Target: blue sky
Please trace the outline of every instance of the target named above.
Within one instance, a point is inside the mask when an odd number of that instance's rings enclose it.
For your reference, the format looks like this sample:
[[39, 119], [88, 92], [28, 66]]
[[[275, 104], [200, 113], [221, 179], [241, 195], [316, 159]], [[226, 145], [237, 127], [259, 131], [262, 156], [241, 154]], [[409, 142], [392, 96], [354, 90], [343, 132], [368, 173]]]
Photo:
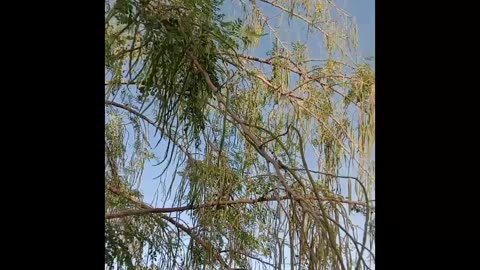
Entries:
[[[375, 0], [349, 0], [347, 1], [335, 1], [342, 7], [355, 17], [359, 30], [360, 57], [375, 56]], [[155, 206], [162, 207], [163, 200], [159, 200], [159, 204], [155, 204], [155, 194], [163, 190], [162, 185], [163, 181], [171, 179], [173, 172], [169, 169], [164, 177], [153, 179], [164, 169], [160, 167], [153, 167], [153, 162], [146, 165], [140, 189], [144, 196], [144, 201]], [[291, 40], [295, 40], [301, 38], [293, 25], [289, 27], [285, 22], [281, 26], [283, 34]], [[256, 52], [256, 56], [261, 57], [265, 57], [264, 52], [266, 52], [271, 44], [271, 39], [267, 36], [261, 41], [260, 46]], [[309, 43], [309, 50], [316, 56], [321, 53], [321, 43], [312, 39]], [[165, 144], [161, 143], [155, 151], [159, 157], [163, 156], [163, 151], [165, 148]], [[354, 222], [359, 224], [363, 222], [360, 217], [354, 217]], [[350, 175], [355, 175], [355, 172], [349, 172]], [[186, 215], [181, 216], [186, 218]]]
[[346, 5], [345, 9], [349, 11], [356, 19], [356, 21], [359, 26], [360, 46], [360, 50], [364, 56], [375, 56], [375, 0], [349, 0], [351, 1], [346, 1]]

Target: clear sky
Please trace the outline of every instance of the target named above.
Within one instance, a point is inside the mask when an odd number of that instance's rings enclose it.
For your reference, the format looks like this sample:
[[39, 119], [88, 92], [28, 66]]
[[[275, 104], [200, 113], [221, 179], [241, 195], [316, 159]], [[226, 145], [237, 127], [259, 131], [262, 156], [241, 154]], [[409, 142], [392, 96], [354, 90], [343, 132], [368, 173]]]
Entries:
[[[336, 2], [338, 6], [342, 7], [355, 17], [359, 28], [359, 40], [361, 57], [375, 56], [375, 0], [345, 0]], [[164, 169], [160, 167], [153, 167], [151, 162], [146, 167], [140, 189], [144, 195], [144, 201], [155, 206], [161, 207], [163, 202], [159, 200], [160, 205], [156, 205], [154, 196], [157, 191], [162, 192], [161, 184], [164, 179], [171, 179], [173, 171], [167, 171], [167, 176], [157, 179], [153, 179]], [[282, 28], [285, 33], [291, 40], [302, 39], [298, 34], [300, 31], [296, 30], [294, 25], [289, 26], [283, 22]], [[255, 56], [266, 57], [263, 53], [270, 49], [271, 41], [267, 35], [262, 41]], [[308, 43], [310, 52], [314, 54], [321, 53], [322, 44], [318, 43], [313, 39]], [[162, 142], [155, 151], [159, 157], [163, 157], [163, 151], [166, 147]], [[357, 217], [353, 219], [355, 223], [364, 222]], [[318, 51], [311, 51], [317, 47]], [[236, 11], [234, 10], [226, 10], [227, 12]], [[354, 176], [354, 172], [348, 173]]]

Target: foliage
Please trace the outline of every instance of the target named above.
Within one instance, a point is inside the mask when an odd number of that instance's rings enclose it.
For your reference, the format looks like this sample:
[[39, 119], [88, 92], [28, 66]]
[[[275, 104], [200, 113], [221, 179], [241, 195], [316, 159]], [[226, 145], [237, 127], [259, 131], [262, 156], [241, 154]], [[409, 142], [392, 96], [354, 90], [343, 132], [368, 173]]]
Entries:
[[[375, 72], [367, 63], [353, 61], [351, 57], [358, 44], [357, 30], [352, 17], [331, 0], [233, 0], [224, 2], [216, 0], [119, 0], [105, 2], [105, 88], [106, 120], [105, 143], [106, 169], [105, 173], [106, 199], [105, 259], [107, 268], [142, 269], [264, 269], [370, 269], [374, 258], [374, 160], [372, 156], [375, 140]], [[157, 194], [163, 206], [155, 208], [144, 202], [142, 188], [146, 181], [144, 172], [153, 164], [162, 185]], [[282, 19], [298, 32], [305, 28], [305, 38], [291, 38]], [[324, 44], [322, 53], [316, 53], [320, 49], [311, 44]]]

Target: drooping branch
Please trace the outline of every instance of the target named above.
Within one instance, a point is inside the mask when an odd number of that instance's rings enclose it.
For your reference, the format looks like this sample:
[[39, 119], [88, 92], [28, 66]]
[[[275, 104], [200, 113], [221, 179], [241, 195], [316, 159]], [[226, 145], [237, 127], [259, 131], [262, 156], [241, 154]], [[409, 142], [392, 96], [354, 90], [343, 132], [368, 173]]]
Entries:
[[[212, 244], [203, 239], [199, 236], [191, 229], [180, 223], [173, 218], [163, 214], [161, 214], [160, 217], [186, 233], [206, 250], [213, 253], [216, 260], [221, 264], [223, 269], [232, 270], [223, 259], [218, 251], [214, 248]], [[145, 209], [142, 210], [150, 210], [154, 208], [143, 202], [134, 197], [124, 193], [120, 190], [112, 187], [107, 187], [107, 189], [117, 195], [128, 199], [132, 202]], [[109, 219], [107, 214], [106, 219]]]
[[[314, 118], [322, 124], [332, 135], [336, 140], [341, 141], [338, 137], [328, 126], [325, 121], [322, 120], [317, 116], [309, 109], [300, 103], [299, 100], [303, 101], [305, 100], [294, 95], [293, 94], [297, 88], [298, 89], [307, 84], [314, 81], [320, 84], [321, 87], [325, 89], [326, 88], [338, 94], [356, 106], [361, 110], [365, 110], [366, 109], [359, 105], [350, 98], [330, 85], [320, 81], [320, 79], [326, 76], [321, 76], [313, 77], [308, 75], [308, 73], [299, 70], [291, 67], [284, 67], [287, 69], [305, 78], [307, 80], [302, 83], [294, 89], [287, 92], [274, 86], [270, 81], [263, 76], [259, 74], [254, 75], [263, 82], [269, 87], [276, 91], [280, 90], [279, 93], [281, 96], [288, 97], [292, 103], [294, 103], [300, 108], [307, 112], [310, 116]], [[365, 172], [368, 177], [372, 177], [369, 171], [362, 166], [355, 156], [342, 144], [340, 144], [342, 148], [346, 153], [350, 154], [352, 158], [362, 171]], [[262, 59], [246, 55], [240, 55], [240, 57], [250, 60], [271, 65], [273, 65], [272, 59]], [[353, 141], [349, 133], [342, 129], [343, 133], [352, 143]], [[336, 123], [341, 127], [338, 122], [334, 117], [329, 117]], [[244, 70], [244, 67], [239, 67]], [[311, 105], [316, 106], [316, 103]]]
[[[261, 263], [269, 266], [275, 268], [275, 265], [259, 258], [255, 256], [254, 256], [244, 253], [236, 251], [232, 251], [227, 249], [228, 250], [223, 250], [219, 252], [222, 253], [228, 253], [232, 252], [237, 253], [239, 254], [247, 257], [257, 261]], [[239, 270], [241, 270], [240, 268]]]
[[314, 217], [318, 222], [320, 224], [324, 226], [329, 236], [328, 239], [333, 250], [337, 258], [339, 264], [342, 270], [346, 269], [339, 250], [338, 249], [334, 238], [332, 229], [326, 218], [325, 210], [322, 204], [319, 204], [324, 218], [323, 220], [320, 215], [308, 207], [304, 199], [295, 192], [288, 184], [285, 176], [281, 168], [281, 163], [276, 159], [271, 156], [261, 144], [260, 140], [256, 137], [246, 125], [244, 121], [237, 116], [237, 114], [231, 112], [228, 107], [225, 106], [226, 102], [225, 99], [218, 90], [217, 86], [214, 85], [210, 78], [210, 76], [200, 64], [191, 52], [187, 52], [188, 55], [205, 80], [208, 86], [215, 95], [218, 101], [224, 106], [225, 110], [235, 122], [239, 124], [239, 129], [245, 138], [267, 162], [273, 165], [278, 180], [285, 189], [292, 199], [299, 202], [303, 209]]
[[260, 0], [260, 1], [270, 5], [279, 9], [289, 14], [298, 18], [308, 24], [312, 26], [321, 32], [326, 36], [328, 37], [329, 35], [325, 30], [307, 18], [306, 18], [300, 14], [297, 13], [292, 10], [294, 9], [289, 9], [274, 2], [266, 0]]
[[202, 246], [206, 250], [213, 253], [214, 256], [217, 261], [221, 264], [223, 269], [233, 270], [228, 265], [223, 259], [220, 254], [213, 246], [213, 245], [206, 241], [195, 233], [194, 231], [170, 217], [162, 214], [162, 218], [166, 220], [189, 235], [189, 236]]
[[[183, 206], [176, 203], [165, 209], [166, 201], [163, 202], [162, 208], [154, 208], [144, 203], [128, 185], [120, 185], [122, 188], [110, 187], [116, 183], [107, 180], [107, 191], [109, 196], [120, 196], [127, 198], [122, 200], [114, 200], [118, 197], [109, 202], [109, 208], [106, 213], [106, 223], [120, 223], [133, 221], [143, 227], [142, 223], [145, 221], [149, 226], [154, 221], [152, 225], [158, 228], [158, 224], [165, 225], [166, 222], [169, 226], [165, 228], [176, 231], [179, 245], [177, 246], [186, 248], [182, 235], [186, 234], [204, 250], [209, 251], [209, 261], [214, 263], [210, 266], [219, 269], [227, 268], [237, 261], [239, 256], [236, 256], [237, 253], [262, 262], [260, 259], [247, 254], [258, 255], [274, 239], [265, 239], [263, 237], [279, 233], [278, 229], [283, 229], [284, 235], [282, 246], [273, 247], [275, 258], [282, 257], [289, 253], [283, 248], [290, 245], [291, 269], [301, 267], [295, 261], [296, 255], [293, 253], [300, 245], [300, 256], [303, 256], [309, 260], [308, 265], [310, 268], [331, 267], [332, 269], [351, 269], [359, 270], [360, 261], [353, 263], [352, 260], [357, 260], [351, 253], [355, 252], [351, 244], [353, 241], [358, 256], [359, 253], [363, 263], [368, 270], [368, 267], [363, 260], [363, 250], [358, 245], [362, 245], [368, 252], [373, 253], [365, 247], [365, 240], [357, 242], [357, 226], [349, 219], [350, 211], [347, 212], [347, 205], [342, 204], [355, 204], [364, 206], [369, 203], [368, 198], [361, 202], [349, 201], [330, 190], [330, 188], [323, 187], [319, 197], [314, 197], [311, 189], [325, 181], [325, 177], [319, 176], [312, 185], [306, 181], [306, 175], [312, 173], [331, 175], [311, 170], [306, 165], [298, 165], [298, 150], [295, 146], [297, 139], [293, 135], [283, 139], [278, 138], [287, 134], [290, 135], [288, 130], [283, 134], [277, 129], [283, 130], [284, 122], [277, 122], [275, 117], [270, 118], [271, 113], [267, 116], [264, 115], [272, 112], [269, 106], [272, 99], [276, 98], [283, 102], [276, 108], [274, 107], [273, 113], [278, 112], [290, 116], [288, 110], [301, 110], [297, 116], [297, 111], [293, 111], [295, 118], [292, 120], [289, 117], [287, 124], [292, 125], [292, 122], [304, 124], [304, 120], [314, 120], [308, 115], [314, 113], [323, 120], [330, 121], [331, 117], [335, 123], [333, 123], [326, 128], [330, 127], [338, 137], [345, 140], [341, 132], [351, 127], [352, 131], [346, 134], [347, 139], [350, 139], [351, 144], [343, 143], [353, 149], [357, 147], [356, 142], [349, 137], [350, 134], [355, 139], [355, 125], [348, 122], [345, 125], [343, 120], [349, 120], [350, 115], [340, 115], [341, 112], [328, 114], [324, 112], [329, 111], [322, 107], [325, 103], [330, 110], [330, 105], [335, 109], [336, 104], [327, 103], [334, 99], [334, 101], [349, 100], [351, 95], [356, 98], [355, 93], [346, 95], [350, 85], [356, 86], [349, 81], [363, 81], [361, 74], [358, 77], [361, 79], [357, 79], [356, 76], [347, 77], [350, 71], [355, 71], [358, 68], [350, 66], [352, 69], [345, 66], [330, 65], [332, 62], [337, 62], [327, 58], [326, 60], [297, 60], [309, 56], [303, 55], [302, 51], [299, 56], [289, 56], [291, 51], [286, 47], [281, 40], [277, 40], [277, 44], [273, 46], [284, 46], [287, 53], [283, 55], [274, 55], [272, 58], [255, 58], [247, 55], [242, 56], [233, 63], [225, 61], [234, 66], [225, 65], [225, 70], [234, 70], [243, 74], [241, 76], [232, 75], [232, 78], [239, 79], [232, 84], [239, 84], [235, 87], [228, 90], [223, 87], [227, 85], [226, 81], [222, 86], [213, 78], [222, 72], [218, 67], [214, 71], [208, 67], [211, 67], [206, 63], [201, 55], [202, 48], [199, 49], [191, 45], [177, 47], [183, 51], [190, 48], [199, 53], [197, 56], [198, 62], [195, 59], [186, 59], [192, 61], [186, 64], [193, 64], [197, 69], [193, 69], [194, 76], [208, 86], [217, 98], [218, 103], [213, 106], [209, 102], [213, 102], [213, 99], [207, 98], [207, 104], [213, 107], [213, 110], [205, 110], [200, 115], [208, 117], [205, 124], [205, 130], [201, 130], [204, 137], [201, 142], [206, 145], [204, 150], [197, 148], [194, 150], [190, 143], [180, 135], [177, 136], [176, 130], [181, 130], [180, 127], [183, 127], [177, 123], [172, 122], [176, 120], [173, 116], [173, 121], [169, 117], [168, 120], [161, 121], [162, 118], [154, 119], [155, 116], [143, 110], [144, 102], [139, 110], [115, 99], [107, 98], [121, 103], [111, 103], [106, 105], [124, 110], [127, 115], [129, 114], [136, 119], [133, 121], [135, 132], [140, 129], [138, 134], [143, 135], [146, 142], [150, 139], [142, 132], [142, 129], [148, 130], [148, 125], [153, 125], [156, 130], [165, 134], [169, 143], [166, 150], [165, 159], [169, 153], [171, 141], [174, 148], [179, 147], [181, 151], [174, 150], [171, 152], [185, 157], [184, 153], [190, 158], [189, 151], [195, 158], [193, 160], [205, 155], [205, 159], [210, 158], [211, 155], [215, 161], [218, 152], [218, 160], [229, 162], [225, 169], [235, 168], [235, 171], [243, 172], [248, 179], [253, 173], [257, 177], [268, 172], [268, 175], [258, 178], [262, 183], [257, 183], [255, 179], [244, 182], [235, 182], [235, 187], [239, 187], [232, 192], [238, 193], [250, 193], [250, 188], [253, 187], [254, 193], [263, 191], [263, 196], [258, 198], [249, 198], [248, 194], [231, 197], [216, 196], [225, 200], [212, 202], [211, 199], [203, 200], [202, 204], [195, 203]], [[290, 1], [260, 0], [259, 6], [255, 6], [255, 1], [251, 1], [253, 9], [258, 9], [259, 16], [257, 13], [252, 25], [268, 26], [274, 35], [278, 39], [279, 37], [273, 28], [267, 23], [270, 18], [266, 18], [260, 10], [265, 2], [264, 7], [291, 14], [290, 17], [298, 17], [301, 20], [313, 25], [309, 26], [309, 30], [315, 26], [324, 27], [330, 35], [334, 33], [335, 35], [331, 37], [332, 40], [327, 40], [327, 49], [344, 45], [337, 42], [337, 38], [348, 41], [343, 35], [343, 32], [337, 37], [337, 33], [332, 32], [329, 26], [336, 26], [332, 19], [332, 25], [330, 21], [319, 21], [325, 19], [330, 20], [328, 14], [323, 16], [328, 10], [322, 10], [320, 18], [317, 16], [318, 11], [313, 14], [310, 11], [313, 6], [309, 3], [302, 7], [299, 4]], [[175, 186], [175, 177], [171, 183], [165, 198], [167, 201], [174, 188], [177, 193], [173, 201], [183, 200], [185, 196], [192, 197], [194, 202], [196, 196], [209, 197], [212, 182], [214, 186], [218, 181], [208, 181], [205, 183], [201, 182], [200, 188], [194, 190], [198, 192], [192, 192], [192, 182], [183, 177], [180, 185]], [[318, 169], [321, 170], [324, 167], [326, 171], [333, 172], [345, 162], [334, 159], [336, 156], [322, 156], [322, 152], [318, 156]], [[225, 205], [227, 209], [234, 210], [239, 207], [255, 208], [256, 210], [245, 216], [248, 218], [243, 219], [243, 212], [241, 211], [236, 216], [237, 211], [227, 211], [225, 216], [221, 215], [219, 224], [216, 213], [213, 220], [210, 211], [215, 211], [214, 206]], [[243, 235], [237, 235], [237, 229], [242, 233], [242, 227], [247, 228], [242, 223], [255, 222], [264, 215], [268, 215], [267, 220], [262, 222], [267, 228], [260, 227], [258, 231], [246, 231], [249, 237], [242, 237]], [[109, 79], [105, 78], [105, 88], [126, 86], [140, 83], [134, 78], [124, 75], [121, 81], [119, 80], [108, 81]], [[181, 267], [190, 261], [197, 261], [195, 254], [186, 253], [185, 255], [170, 252], [159, 259], [159, 261], [168, 260], [180, 256], [179, 258], [182, 262]], [[285, 79], [284, 75], [288, 77], [287, 83], [276, 83], [265, 71], [261, 71], [263, 68], [271, 69], [267, 65], [282, 69], [279, 77]], [[200, 209], [209, 210], [204, 215], [204, 210], [194, 215], [192, 220], [184, 221], [175, 217], [174, 214], [164, 214]], [[267, 133], [258, 130], [250, 124], [255, 123], [266, 128], [270, 128], [262, 123], [268, 120], [268, 123], [274, 123], [275, 132], [269, 133], [271, 136], [263, 136]], [[213, 168], [214, 166], [202, 167], [202, 170], [198, 171], [199, 179], [217, 169], [224, 169], [224, 168]], [[158, 67], [153, 73], [166, 74], [171, 66], [169, 61], [165, 65], [152, 65]], [[309, 141], [315, 150], [316, 143], [310, 142], [310, 137], [308, 135], [316, 136], [317, 134], [315, 130], [302, 131], [308, 145]], [[230, 59], [230, 50], [218, 45], [217, 55], [223, 55]], [[324, 144], [326, 149], [333, 139], [327, 136], [325, 140], [318, 140], [320, 152]], [[278, 268], [283, 270], [288, 267], [288, 262], [274, 259], [275, 265], [269, 265], [277, 269], [277, 263], [281, 263]], [[357, 106], [360, 111], [366, 110], [368, 114], [370, 107], [364, 109], [361, 102], [363, 99], [359, 98], [357, 103], [352, 101], [348, 105]], [[149, 54], [145, 53], [145, 58], [143, 54], [134, 60], [130, 54], [129, 73], [132, 65], [132, 61], [138, 61], [141, 58], [148, 60]], [[313, 67], [307, 63], [312, 61], [328, 61], [326, 65], [320, 64], [320, 67]], [[215, 236], [227, 237], [227, 245], [221, 244], [212, 239], [216, 239]], [[130, 98], [135, 94], [131, 93], [128, 96], [122, 96], [129, 103], [131, 102], [136, 104], [142, 102]], [[266, 97], [263, 103], [255, 103], [252, 105], [246, 102], [258, 102], [258, 96], [248, 95], [253, 92], [261, 97]], [[328, 153], [343, 154], [341, 149], [338, 149], [336, 143]], [[144, 163], [141, 164], [142, 167], [133, 169], [133, 173], [141, 172], [138, 177], [141, 179], [144, 168]], [[250, 245], [249, 237], [258, 238], [258, 246]], [[218, 125], [216, 121], [223, 117], [224, 120], [222, 130], [218, 130]], [[221, 225], [225, 221], [233, 225], [225, 231]], [[306, 247], [310, 248], [310, 254], [301, 248], [305, 248], [303, 241], [311, 241]], [[327, 207], [327, 213], [321, 213], [318, 204]], [[148, 68], [150, 62], [141, 60], [140, 64], [146, 63], [141, 69]], [[272, 143], [272, 141], [280, 141], [285, 144], [283, 148], [278, 148], [278, 143]], [[148, 17], [148, 22], [163, 19], [160, 15], [158, 18]], [[161, 128], [159, 122], [172, 124], [171, 126], [174, 131], [170, 131], [168, 127], [170, 125], [166, 124]], [[131, 48], [137, 44], [136, 29]], [[311, 110], [303, 114], [302, 106], [296, 106], [297, 103]], [[219, 132], [222, 131], [220, 148], [217, 142]], [[362, 134], [359, 135], [359, 147], [363, 147]], [[156, 234], [147, 235], [146, 238], [157, 238], [159, 236]], [[186, 164], [180, 159], [175, 168]], [[330, 235], [328, 224], [333, 227], [333, 237]], [[229, 98], [234, 98], [233, 105], [228, 106]], [[202, 232], [211, 233], [212, 237], [203, 236]], [[248, 156], [242, 156], [242, 150], [246, 149]], [[287, 230], [291, 238], [285, 242]], [[349, 181], [349, 197], [351, 196], [351, 181]], [[162, 81], [157, 85], [160, 88], [167, 80]], [[126, 160], [130, 159], [126, 150], [124, 155]], [[137, 251], [127, 251], [131, 253], [141, 253], [143, 249]], [[326, 5], [329, 3], [338, 9], [330, 0], [323, 4]], [[180, 36], [183, 31], [179, 29], [178, 33], [171, 33]], [[152, 149], [149, 143], [145, 149], [148, 155], [149, 147]], [[111, 256], [118, 260], [123, 257], [116, 255]], [[228, 77], [227, 74], [222, 74], [221, 81], [225, 81], [224, 76]], [[292, 216], [302, 215], [296, 219], [289, 219]], [[107, 92], [107, 94], [116, 97], [116, 93]], [[282, 162], [295, 165], [290, 168]], [[338, 121], [333, 117], [340, 116], [342, 121]], [[142, 142], [141, 137], [135, 137], [135, 140]], [[338, 177], [337, 178], [355, 179], [354, 177]], [[145, 220], [135, 215], [145, 215]], [[265, 22], [261, 22], [262, 18], [259, 23], [257, 17], [263, 18]], [[178, 14], [171, 13], [173, 18], [178, 17]], [[340, 252], [342, 256], [342, 260], [336, 256]], [[289, 83], [294, 77], [295, 85]], [[136, 151], [130, 160], [135, 160]], [[305, 185], [298, 186], [295, 180]], [[120, 53], [131, 53], [131, 51], [120, 51]], [[191, 37], [194, 44], [196, 40], [195, 36]], [[113, 55], [117, 48], [112, 46]], [[279, 58], [283, 64], [274, 61]], [[221, 183], [232, 183], [232, 181], [222, 181]], [[278, 211], [276, 214], [272, 211], [276, 207]], [[223, 172], [228, 170], [222, 170], [222, 179], [224, 174], [231, 177]], [[227, 234], [234, 233], [231, 239]], [[198, 67], [199, 62], [205, 68]], [[272, 95], [272, 88], [277, 95]], [[300, 96], [299, 93], [307, 95], [306, 97]], [[250, 113], [257, 118], [250, 118]], [[242, 91], [245, 90], [246, 97], [244, 97]], [[121, 163], [122, 166], [127, 167], [126, 163]], [[230, 250], [221, 251], [222, 249], [230, 248]], [[147, 107], [148, 108], [154, 103], [154, 100]], [[333, 161], [324, 166], [325, 162]], [[117, 144], [121, 144], [120, 141], [114, 141]], [[170, 162], [164, 167], [170, 167]], [[197, 103], [188, 101], [196, 106]], [[360, 119], [359, 126], [363, 127]], [[129, 130], [125, 130], [129, 137]], [[223, 146], [227, 145], [227, 152]], [[235, 181], [239, 176], [235, 174]], [[276, 193], [276, 197], [269, 197]], [[147, 15], [152, 12], [148, 9]], [[155, 115], [157, 112], [156, 109], [153, 109]], [[274, 232], [271, 231], [271, 225], [274, 229]], [[130, 137], [126, 138], [128, 144]], [[172, 91], [177, 91], [174, 86]], [[142, 119], [139, 124], [137, 119]], [[115, 45], [123, 47], [123, 44]], [[267, 207], [266, 211], [260, 211]], [[367, 227], [364, 228], [366, 235]], [[348, 110], [356, 108], [349, 107]], [[137, 21], [140, 23], [144, 22], [140, 20]], [[234, 93], [231, 96], [229, 91]], [[160, 109], [167, 106], [160, 106]], [[197, 154], [194, 151], [201, 151]], [[135, 203], [128, 203], [129, 200]], [[215, 263], [216, 259], [220, 264]], [[153, 136], [155, 139], [157, 132]], [[318, 256], [321, 252], [323, 256]], [[261, 203], [257, 206], [255, 203]], [[304, 233], [303, 236], [298, 234]], [[152, 47], [155, 51], [156, 47]], [[337, 67], [341, 67], [340, 71]], [[241, 155], [237, 158], [237, 154]], [[143, 38], [148, 41], [148, 38]], [[235, 48], [232, 51], [237, 51]], [[244, 88], [241, 88], [242, 83]], [[269, 264], [263, 261], [264, 264]], [[171, 158], [169, 160], [176, 160]], [[123, 181], [128, 179], [121, 179]], [[159, 141], [162, 141], [163, 137]]]
[[130, 107], [113, 101], [108, 101], [108, 99], [105, 103], [105, 104], [123, 109], [139, 117], [147, 122], [153, 126], [163, 134], [186, 155], [188, 159], [193, 159], [193, 157], [191, 153], [172, 136], [167, 132], [165, 132], [163, 128], [147, 117], [143, 114], [135, 110]]

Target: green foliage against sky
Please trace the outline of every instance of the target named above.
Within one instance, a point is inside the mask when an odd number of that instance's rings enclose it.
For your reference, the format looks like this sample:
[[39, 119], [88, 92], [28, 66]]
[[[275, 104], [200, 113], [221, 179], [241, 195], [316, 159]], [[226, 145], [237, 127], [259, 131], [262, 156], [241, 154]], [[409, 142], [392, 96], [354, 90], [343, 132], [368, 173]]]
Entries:
[[[356, 61], [354, 56], [358, 46], [358, 31], [353, 18], [333, 0], [224, 0], [118, 0], [105, 3], [105, 88], [106, 124], [105, 143], [106, 229], [105, 258], [107, 268], [119, 266], [126, 269], [274, 269], [371, 269], [374, 265], [374, 166], [373, 149], [375, 141], [375, 72], [365, 61]], [[164, 186], [159, 191], [160, 205], [156, 208], [144, 202], [140, 186], [146, 181], [143, 172], [152, 161]], [[298, 34], [309, 38], [293, 39], [284, 35], [286, 24]], [[360, 215], [362, 223], [356, 224], [353, 217]]]

